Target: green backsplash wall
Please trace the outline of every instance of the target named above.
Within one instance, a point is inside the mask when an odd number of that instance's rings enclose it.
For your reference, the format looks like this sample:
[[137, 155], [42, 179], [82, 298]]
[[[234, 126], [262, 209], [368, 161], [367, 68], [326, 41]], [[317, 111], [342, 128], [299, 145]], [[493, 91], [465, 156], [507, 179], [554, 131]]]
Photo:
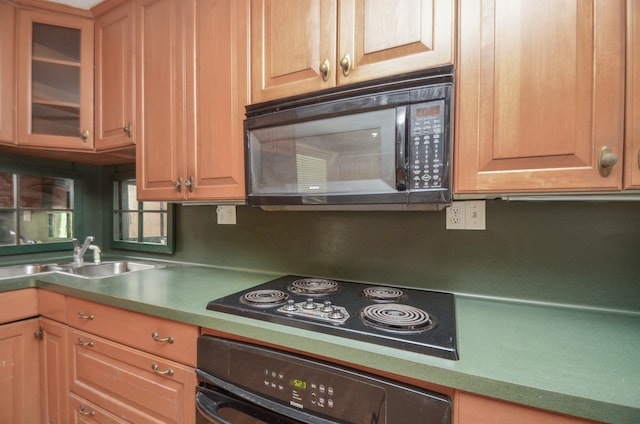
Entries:
[[493, 200], [487, 202], [487, 231], [461, 231], [445, 230], [445, 213], [441, 212], [270, 212], [247, 206], [237, 206], [237, 225], [217, 225], [215, 206], [177, 206], [176, 260], [214, 265], [410, 286], [478, 295], [640, 311], [640, 203], [585, 203], [577, 202], [515, 203]]

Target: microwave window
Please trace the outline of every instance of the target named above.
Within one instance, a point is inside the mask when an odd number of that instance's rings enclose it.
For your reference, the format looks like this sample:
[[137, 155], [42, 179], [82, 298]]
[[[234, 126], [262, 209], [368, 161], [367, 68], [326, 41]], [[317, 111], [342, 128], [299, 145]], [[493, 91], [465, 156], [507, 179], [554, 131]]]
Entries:
[[315, 194], [378, 193], [395, 192], [395, 124], [396, 112], [395, 108], [270, 128], [252, 130], [250, 134], [251, 152], [251, 192], [258, 194], [291, 194], [310, 195]]

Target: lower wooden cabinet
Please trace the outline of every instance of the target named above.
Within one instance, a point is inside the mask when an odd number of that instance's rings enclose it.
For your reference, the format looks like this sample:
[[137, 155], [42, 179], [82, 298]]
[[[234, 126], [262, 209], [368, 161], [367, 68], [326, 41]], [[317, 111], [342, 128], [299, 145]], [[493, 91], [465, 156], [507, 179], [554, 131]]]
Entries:
[[51, 424], [61, 424], [67, 422], [67, 397], [68, 391], [67, 358], [67, 325], [45, 318], [40, 318], [38, 332], [36, 336], [40, 341], [39, 351], [40, 385], [40, 390], [42, 397], [42, 423]]
[[38, 363], [38, 340], [34, 335], [39, 329], [39, 318], [24, 320], [0, 325], [0, 423], [40, 423], [41, 416], [40, 411], [39, 368], [33, 365]]
[[588, 420], [550, 412], [486, 397], [464, 392], [456, 392], [455, 398], [456, 424], [510, 424], [514, 423], [523, 424], [595, 424], [595, 421]]
[[[194, 368], [128, 347], [124, 345], [81, 331], [70, 329], [69, 336], [69, 376], [71, 392], [122, 419], [129, 422], [142, 423], [191, 423], [195, 421], [195, 395], [196, 377]], [[77, 408], [71, 408], [70, 418], [87, 412], [86, 407], [82, 411]]]

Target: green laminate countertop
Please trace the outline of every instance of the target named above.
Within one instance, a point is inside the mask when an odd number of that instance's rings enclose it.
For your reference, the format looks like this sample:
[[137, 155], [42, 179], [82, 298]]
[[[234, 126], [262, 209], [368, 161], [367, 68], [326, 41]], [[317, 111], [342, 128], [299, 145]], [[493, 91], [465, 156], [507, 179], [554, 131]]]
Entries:
[[169, 264], [166, 268], [131, 273], [121, 276], [97, 280], [89, 280], [56, 273], [0, 281], [0, 292], [29, 287], [40, 287], [73, 296], [234, 334], [371, 368], [436, 384], [544, 409], [612, 423], [640, 423], [640, 315], [540, 304], [456, 295], [457, 336], [460, 360], [453, 361], [314, 332], [206, 310], [207, 302], [268, 281], [281, 275], [184, 264]]

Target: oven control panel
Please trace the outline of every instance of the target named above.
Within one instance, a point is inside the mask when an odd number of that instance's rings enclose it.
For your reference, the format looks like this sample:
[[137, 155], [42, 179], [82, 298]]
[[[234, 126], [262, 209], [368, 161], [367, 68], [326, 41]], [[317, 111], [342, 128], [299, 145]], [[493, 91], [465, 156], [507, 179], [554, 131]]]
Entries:
[[[342, 422], [391, 424], [401, 422], [412, 422], [418, 417], [423, 417], [425, 424], [451, 422], [451, 400], [447, 396], [399, 383], [355, 370], [287, 352], [238, 341], [203, 335], [198, 338], [198, 371], [200, 382], [206, 385], [209, 390], [223, 389], [227, 396], [234, 396], [245, 404], [249, 402], [257, 408], [262, 408], [282, 414], [301, 422]], [[323, 417], [315, 421], [309, 417]]]

